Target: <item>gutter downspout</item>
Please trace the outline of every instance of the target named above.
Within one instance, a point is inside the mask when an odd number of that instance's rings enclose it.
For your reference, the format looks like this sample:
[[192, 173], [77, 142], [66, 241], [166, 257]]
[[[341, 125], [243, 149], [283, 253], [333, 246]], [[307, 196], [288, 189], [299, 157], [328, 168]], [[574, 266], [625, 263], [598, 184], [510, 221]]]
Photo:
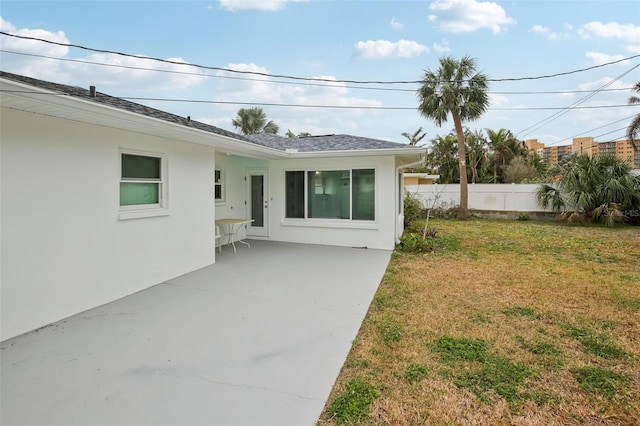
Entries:
[[[395, 172], [396, 178], [400, 180], [399, 184], [395, 187], [400, 189], [398, 195], [397, 193], [398, 201], [399, 211], [396, 218], [394, 238], [395, 238], [395, 244], [399, 243], [399, 236], [404, 230], [404, 207], [403, 203], [404, 187], [404, 180], [399, 177], [400, 170], [423, 165], [426, 159], [426, 153], [421, 155], [421, 159], [415, 162], [397, 166]], [[403, 220], [401, 225], [400, 220]]]

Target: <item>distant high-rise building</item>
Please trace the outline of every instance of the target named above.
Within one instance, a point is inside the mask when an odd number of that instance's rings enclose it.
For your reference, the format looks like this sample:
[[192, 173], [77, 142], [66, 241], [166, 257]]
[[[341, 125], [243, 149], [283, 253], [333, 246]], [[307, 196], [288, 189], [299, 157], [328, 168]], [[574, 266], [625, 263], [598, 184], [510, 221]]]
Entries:
[[[629, 162], [634, 169], [640, 169], [640, 149], [634, 150], [632, 143], [626, 139], [613, 141], [601, 142], [594, 141], [593, 137], [581, 137], [579, 138], [574, 138], [571, 145], [560, 145], [547, 147], [536, 139], [525, 140], [525, 146], [532, 152], [537, 153], [548, 166], [553, 166], [558, 164], [564, 156], [573, 153], [592, 155], [602, 153], [606, 153], [614, 155], [621, 160]], [[640, 145], [640, 140], [635, 143]]]

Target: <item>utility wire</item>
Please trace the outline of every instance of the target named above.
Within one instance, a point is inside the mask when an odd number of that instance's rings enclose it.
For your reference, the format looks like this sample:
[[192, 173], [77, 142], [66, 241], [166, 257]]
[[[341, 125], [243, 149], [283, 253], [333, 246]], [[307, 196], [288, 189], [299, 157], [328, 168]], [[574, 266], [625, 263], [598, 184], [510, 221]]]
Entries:
[[[0, 31], [0, 35], [28, 40], [37, 41], [60, 46], [76, 48], [88, 51], [100, 53], [104, 53], [140, 59], [145, 59], [169, 64], [194, 67], [198, 68], [242, 74], [257, 75], [276, 78], [288, 79], [306, 81], [316, 81], [336, 83], [371, 84], [421, 84], [422, 80], [396, 81], [382, 81], [340, 80], [321, 78], [315, 78], [303, 77], [280, 74], [275, 74], [252, 71], [244, 71], [214, 66], [209, 66], [173, 60], [134, 55], [112, 50], [98, 49], [76, 44], [57, 42], [40, 38], [13, 34], [4, 31]], [[640, 57], [640, 54], [628, 57], [606, 63], [585, 68], [570, 71], [538, 76], [528, 77], [493, 79], [486, 80], [492, 82], [534, 80], [564, 76], [591, 70], [633, 59]]]
[[[207, 73], [180, 71], [119, 64], [111, 64], [100, 62], [76, 59], [55, 57], [45, 55], [12, 51], [10, 50], [0, 49], [0, 52], [10, 54], [69, 62], [116, 68], [147, 71], [172, 74], [198, 76], [203, 77], [247, 81], [269, 82], [275, 84], [282, 84], [336, 88], [344, 88], [362, 90], [393, 91], [402, 92], [411, 92], [415, 93], [417, 89], [388, 88], [382, 87], [364, 87], [339, 84], [288, 81], [268, 80], [245, 77], [237, 77], [221, 75], [214, 75]], [[559, 90], [555, 91], [488, 91], [487, 94], [512, 95], [524, 95], [557, 94], [590, 93], [594, 90]], [[605, 89], [601, 91], [624, 91], [633, 90], [632, 86], [624, 88]]]
[[[257, 106], [289, 107], [302, 108], [346, 109], [375, 110], [416, 110], [418, 107], [370, 106], [363, 105], [361, 106], [337, 105], [309, 104], [274, 103], [264, 102], [223, 101], [210, 100], [190, 99], [169, 98], [137, 97], [119, 96], [116, 98], [132, 101], [142, 101], [165, 102], [204, 104], [225, 104], [234, 105]], [[543, 110], [566, 110], [567, 107], [506, 107], [502, 108], [488, 108], [488, 110], [499, 111], [520, 111]], [[47, 93], [24, 90], [12, 90], [0, 89], [1, 93], [28, 94], [43, 96], [78, 96], [65, 93]], [[575, 106], [569, 109], [604, 109], [609, 108], [640, 107], [640, 104], [635, 105], [621, 104], [616, 105]]]
[[555, 113], [548, 117], [516, 133], [516, 136], [527, 131], [523, 137], [543, 127], [559, 118], [573, 109], [577, 109], [577, 106], [587, 101], [601, 91], [629, 73], [640, 66], [640, 64], [638, 64], [611, 80], [592, 93], [582, 98], [565, 108], [565, 109]]
[[619, 122], [628, 120], [636, 116], [634, 114], [623, 118], [606, 124], [592, 129], [588, 130], [576, 135], [562, 139], [551, 144], [549, 145], [556, 145], [566, 141], [571, 140], [575, 138], [580, 137], [584, 135], [587, 135], [596, 130], [598, 130]]

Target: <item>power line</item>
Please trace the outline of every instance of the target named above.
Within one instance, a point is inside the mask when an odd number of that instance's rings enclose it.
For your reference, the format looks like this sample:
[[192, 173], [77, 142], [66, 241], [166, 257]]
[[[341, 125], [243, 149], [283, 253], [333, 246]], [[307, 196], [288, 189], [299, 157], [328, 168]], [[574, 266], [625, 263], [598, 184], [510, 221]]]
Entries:
[[[416, 110], [418, 107], [384, 106], [369, 106], [363, 105], [359, 106], [339, 105], [307, 104], [276, 103], [266, 102], [221, 101], [196, 99], [163, 98], [147, 97], [140, 97], [118, 96], [117, 98], [130, 101], [165, 102], [205, 104], [224, 104], [233, 105], [256, 106], [290, 107], [299, 108], [349, 109], [374, 110]], [[489, 110], [498, 111], [521, 111], [544, 110], [564, 110], [568, 107], [507, 107], [503, 108], [489, 108]], [[23, 94], [30, 94], [42, 96], [78, 96], [65, 93], [47, 93], [23, 90], [12, 90], [0, 89], [0, 92], [6, 93]], [[612, 105], [577, 106], [570, 109], [604, 109], [609, 108], [640, 107], [640, 105], [617, 104], [618, 105]]]
[[[373, 81], [347, 80], [303, 77], [280, 74], [262, 73], [263, 72], [237, 70], [214, 66], [209, 66], [172, 60], [152, 57], [134, 55], [111, 50], [93, 48], [77, 44], [57, 42], [40, 38], [13, 34], [4, 31], [0, 31], [0, 35], [28, 40], [36, 41], [66, 47], [71, 47], [93, 52], [110, 54], [139, 59], [144, 59], [176, 65], [187, 66], [218, 71], [242, 74], [257, 75], [276, 78], [288, 79], [306, 81], [316, 81], [336, 83], [371, 84], [421, 84], [422, 80], [396, 81]], [[494, 82], [536, 80], [564, 76], [587, 71], [633, 59], [640, 57], [640, 54], [589, 67], [570, 71], [544, 75], [527, 77], [492, 79], [487, 79], [487, 81]]]
[[[219, 75], [214, 75], [207, 73], [180, 71], [119, 64], [111, 64], [85, 60], [55, 57], [45, 55], [29, 53], [0, 49], [0, 52], [17, 55], [47, 59], [56, 60], [63, 62], [77, 63], [124, 69], [148, 71], [171, 74], [197, 76], [209, 78], [215, 78], [246, 81], [253, 81], [264, 82], [266, 80], [246, 77], [238, 77]], [[416, 89], [387, 88], [383, 87], [365, 87], [319, 83], [288, 81], [267, 80], [268, 83], [336, 88], [344, 88], [362, 90], [395, 91], [400, 92], [416, 92]], [[559, 90], [555, 91], [488, 91], [487, 94], [506, 95], [528, 95], [589, 93], [594, 92], [594, 90]], [[607, 89], [601, 90], [606, 92], [615, 91], [626, 91], [634, 88], [630, 86], [631, 87]], [[335, 79], [330, 81], [337, 82]]]
[[609, 126], [613, 124], [628, 120], [636, 116], [634, 114], [623, 118], [606, 124], [592, 129], [588, 130], [576, 135], [566, 138], [559, 140], [550, 145], [555, 145], [575, 138], [579, 137], [583, 135], [587, 135], [596, 130], [598, 130]]
[[565, 109], [555, 113], [548, 117], [516, 133], [516, 136], [522, 133], [527, 132], [523, 137], [543, 127], [559, 118], [570, 111], [591, 98], [601, 91], [629, 73], [640, 66], [640, 64], [638, 64], [611, 80], [592, 93], [582, 98], [565, 108]]

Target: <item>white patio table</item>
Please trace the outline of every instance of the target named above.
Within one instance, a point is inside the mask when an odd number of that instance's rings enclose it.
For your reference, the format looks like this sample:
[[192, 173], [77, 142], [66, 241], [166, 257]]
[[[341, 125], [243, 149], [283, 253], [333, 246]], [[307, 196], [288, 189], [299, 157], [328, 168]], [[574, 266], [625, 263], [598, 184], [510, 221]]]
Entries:
[[[223, 236], [226, 236], [228, 239], [226, 245], [232, 244], [235, 253], [236, 249], [234, 238], [235, 237], [238, 243], [246, 244], [250, 249], [250, 244], [242, 239], [238, 238], [238, 232], [243, 225], [254, 222], [254, 219], [232, 218], [225, 218], [221, 219], [217, 219], [215, 222], [218, 226], [220, 224], [223, 231]], [[222, 240], [221, 243], [222, 246]]]

